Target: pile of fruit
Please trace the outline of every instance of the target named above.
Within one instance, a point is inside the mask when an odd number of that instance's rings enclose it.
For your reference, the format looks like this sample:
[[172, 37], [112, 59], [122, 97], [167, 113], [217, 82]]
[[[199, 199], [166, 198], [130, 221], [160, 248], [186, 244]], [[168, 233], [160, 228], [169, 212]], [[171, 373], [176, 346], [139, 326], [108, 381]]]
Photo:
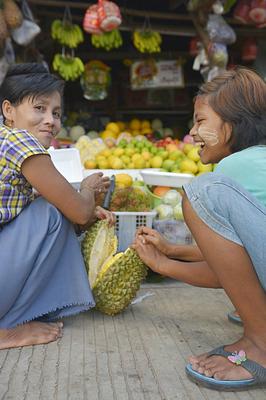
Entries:
[[97, 139], [91, 139], [87, 136], [86, 135], [82, 135], [78, 140], [75, 146], [79, 151], [81, 160], [81, 162], [85, 167], [90, 168], [90, 169], [95, 167], [95, 158], [98, 153], [106, 149], [106, 147], [104, 143], [100, 140], [96, 138]]
[[[153, 206], [152, 198], [147, 190], [147, 188], [143, 181], [134, 181], [130, 175], [126, 173], [116, 173], [115, 176], [115, 188], [112, 194], [109, 209], [114, 212], [147, 212], [152, 210]], [[97, 205], [103, 205], [105, 195], [102, 194], [97, 197]]]
[[100, 133], [100, 138], [105, 139], [110, 138], [117, 139], [121, 133], [126, 134], [129, 136], [147, 135], [152, 133], [152, 127], [150, 121], [146, 120], [132, 119], [131, 121], [127, 123], [120, 121], [114, 122], [110, 122], [106, 125], [104, 130]]
[[[158, 145], [164, 145], [164, 139], [174, 136], [174, 133], [172, 129], [168, 127], [164, 127], [162, 121], [158, 118], [151, 120], [134, 118], [127, 122], [121, 121], [112, 121], [106, 124], [106, 125], [102, 131], [97, 132], [93, 129], [93, 135], [102, 138], [106, 143], [108, 147], [112, 147], [117, 144], [123, 138], [128, 138], [129, 141], [133, 137], [137, 137], [137, 138], [145, 136], [152, 141], [158, 141]], [[68, 127], [72, 127], [76, 125], [82, 124], [82, 120], [85, 120], [91, 116], [85, 113], [70, 112], [64, 124]], [[90, 132], [87, 133], [89, 136]]]
[[174, 189], [169, 189], [169, 187], [165, 194], [161, 197], [161, 204], [156, 207], [155, 210], [157, 211], [157, 215], [158, 219], [170, 219], [183, 220], [182, 205], [181, 207], [182, 196], [178, 190]]
[[110, 210], [114, 212], [118, 211], [123, 212], [123, 211], [130, 212], [140, 212], [151, 211], [151, 200], [147, 193], [139, 187], [130, 186], [128, 187], [115, 189], [114, 193], [113, 193], [110, 205]]
[[115, 29], [109, 32], [105, 32], [97, 34], [92, 34], [91, 37], [91, 42], [94, 47], [98, 48], [102, 48], [108, 51], [112, 50], [112, 49], [121, 47], [123, 43], [122, 37], [119, 30]]
[[78, 125], [71, 128], [70, 135], [73, 140], [77, 140], [75, 145], [80, 152], [83, 165], [87, 169], [135, 169], [156, 168], [166, 172], [185, 173], [196, 175], [213, 170], [213, 164], [204, 165], [200, 160], [199, 151], [199, 147], [192, 143], [193, 139], [187, 134], [182, 141], [169, 136], [159, 140], [154, 139], [154, 133], [155, 129], [168, 132], [169, 128], [162, 128], [162, 122], [158, 119], [151, 121], [145, 120], [133, 119], [127, 124], [121, 121], [108, 123], [97, 139], [97, 132], [93, 131], [86, 135], [84, 129]]
[[[94, 158], [90, 155], [87, 160], [83, 158], [84, 162], [84, 167], [90, 169], [132, 169], [159, 168], [163, 171], [179, 173], [186, 173], [198, 175], [204, 172], [208, 172], [213, 170], [213, 165], [209, 164], [205, 165], [201, 163], [199, 153], [198, 155], [199, 147], [190, 143], [178, 142], [177, 140], [173, 143], [168, 144], [164, 147], [158, 147], [145, 137], [140, 140], [133, 138], [129, 141], [125, 139], [121, 139], [118, 145], [110, 148], [106, 147], [96, 154], [94, 152]], [[84, 137], [81, 137], [77, 143], [77, 148], [80, 148], [80, 140]]]
[[133, 43], [137, 50], [141, 52], [142, 53], [153, 53], [160, 52], [161, 50], [160, 46], [162, 42], [161, 34], [157, 32], [152, 30], [146, 30], [138, 31], [140, 30], [135, 30], [133, 34]]
[[61, 45], [70, 47], [71, 48], [75, 48], [81, 43], [85, 40], [84, 39], [83, 33], [81, 29], [78, 24], [73, 24], [67, 21], [65, 22], [58, 19], [54, 20], [51, 26], [51, 35], [53, 39], [58, 41]]

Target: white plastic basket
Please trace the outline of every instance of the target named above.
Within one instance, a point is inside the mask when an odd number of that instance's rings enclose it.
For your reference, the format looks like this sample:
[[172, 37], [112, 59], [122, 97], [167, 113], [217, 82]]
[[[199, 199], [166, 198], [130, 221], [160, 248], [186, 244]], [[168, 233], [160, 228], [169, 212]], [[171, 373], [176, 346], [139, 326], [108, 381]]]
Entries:
[[152, 226], [153, 219], [156, 215], [155, 210], [150, 212], [113, 212], [116, 216], [116, 234], [118, 238], [118, 251], [125, 251], [132, 243], [134, 239], [136, 231], [140, 226], [146, 226], [151, 228]]

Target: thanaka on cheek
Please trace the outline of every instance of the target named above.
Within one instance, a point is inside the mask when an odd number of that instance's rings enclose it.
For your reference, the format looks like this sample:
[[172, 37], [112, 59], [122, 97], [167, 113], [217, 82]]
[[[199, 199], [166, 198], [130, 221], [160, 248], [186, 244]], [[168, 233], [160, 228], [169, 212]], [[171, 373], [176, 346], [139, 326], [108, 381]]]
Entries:
[[205, 143], [210, 146], [214, 146], [218, 144], [219, 142], [219, 136], [217, 131], [215, 130], [210, 130], [207, 128], [203, 127], [199, 127], [198, 132], [198, 134]]

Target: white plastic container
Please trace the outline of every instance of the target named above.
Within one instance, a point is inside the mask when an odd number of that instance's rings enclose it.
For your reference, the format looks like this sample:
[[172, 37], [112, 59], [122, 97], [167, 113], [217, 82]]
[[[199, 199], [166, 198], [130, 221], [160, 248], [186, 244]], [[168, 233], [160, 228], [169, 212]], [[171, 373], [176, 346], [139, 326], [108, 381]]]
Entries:
[[118, 241], [118, 251], [125, 251], [132, 243], [134, 239], [136, 231], [139, 227], [143, 226], [152, 227], [153, 220], [157, 214], [154, 210], [150, 212], [113, 212], [116, 216], [116, 224], [115, 228]]
[[70, 183], [77, 189], [78, 189], [83, 178], [83, 168], [81, 163], [79, 151], [75, 148], [59, 149], [55, 149], [51, 147], [48, 151], [51, 157], [52, 161], [56, 168], [66, 179]]
[[171, 187], [180, 188], [185, 184], [192, 180], [195, 176], [191, 174], [182, 173], [178, 173], [150, 170], [146, 170], [144, 169], [140, 171], [140, 174], [147, 185], [160, 186], [167, 186]]
[[[143, 170], [137, 169], [119, 169], [121, 170], [115, 169], [84, 169], [83, 174], [84, 177], [86, 177], [94, 173], [101, 172], [106, 176], [110, 177], [113, 175], [120, 173], [129, 174], [133, 179], [142, 180], [143, 180], [141, 174]], [[146, 169], [147, 171], [152, 169]]]

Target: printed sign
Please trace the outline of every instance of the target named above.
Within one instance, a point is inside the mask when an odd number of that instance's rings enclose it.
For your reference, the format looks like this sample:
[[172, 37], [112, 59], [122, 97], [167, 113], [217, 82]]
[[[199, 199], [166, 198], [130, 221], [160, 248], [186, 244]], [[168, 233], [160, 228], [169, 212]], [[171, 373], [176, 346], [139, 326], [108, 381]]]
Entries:
[[182, 66], [180, 62], [176, 60], [166, 61], [161, 61], [157, 62], [151, 58], [147, 60], [142, 60], [134, 62], [131, 67], [131, 86], [132, 90], [136, 90], [154, 88], [179, 88], [184, 87], [184, 83]]

